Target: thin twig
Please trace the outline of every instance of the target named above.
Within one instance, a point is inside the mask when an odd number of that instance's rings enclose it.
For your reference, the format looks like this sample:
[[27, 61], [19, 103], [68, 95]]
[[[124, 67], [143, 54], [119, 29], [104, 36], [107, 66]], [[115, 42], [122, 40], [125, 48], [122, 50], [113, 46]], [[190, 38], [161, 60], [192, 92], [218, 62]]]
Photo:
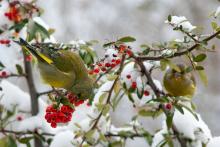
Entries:
[[[166, 55], [166, 57], [162, 56], [141, 56], [137, 57], [139, 61], [140, 60], [142, 61], [147, 60], [156, 60], [154, 61], [159, 60], [166, 58], [172, 58], [184, 55], [187, 53], [192, 51], [201, 45], [200, 43], [197, 43], [195, 44], [189, 48], [184, 51], [180, 52], [177, 52], [167, 57]], [[214, 38], [218, 35], [220, 34], [220, 31], [217, 31], [217, 32], [210, 36], [202, 40], [201, 42], [207, 42]]]

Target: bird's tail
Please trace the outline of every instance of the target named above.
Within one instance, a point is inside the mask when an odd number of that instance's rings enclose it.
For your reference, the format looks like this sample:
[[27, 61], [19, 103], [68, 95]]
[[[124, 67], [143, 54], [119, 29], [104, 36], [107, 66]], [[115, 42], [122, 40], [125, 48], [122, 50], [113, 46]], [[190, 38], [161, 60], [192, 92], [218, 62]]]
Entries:
[[33, 55], [40, 61], [45, 62], [49, 64], [53, 63], [53, 61], [48, 57], [47, 57], [38, 51], [37, 51], [35, 47], [31, 46], [29, 43], [24, 40], [25, 39], [20, 38], [19, 41], [13, 41], [15, 42], [26, 49], [27, 50]]

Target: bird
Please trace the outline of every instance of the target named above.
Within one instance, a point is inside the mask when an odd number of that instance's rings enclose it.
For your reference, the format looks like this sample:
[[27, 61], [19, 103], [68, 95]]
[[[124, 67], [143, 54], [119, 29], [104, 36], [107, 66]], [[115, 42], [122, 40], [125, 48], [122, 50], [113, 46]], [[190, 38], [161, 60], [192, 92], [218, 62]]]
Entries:
[[41, 77], [45, 83], [55, 88], [62, 88], [72, 92], [76, 95], [77, 95], [79, 99], [83, 99], [83, 100], [92, 98], [93, 96], [94, 84], [94, 80], [93, 79], [89, 77], [88, 72], [82, 59], [77, 53], [69, 50], [60, 49], [56, 49], [51, 47], [48, 47], [38, 48], [30, 44], [23, 39], [21, 38], [20, 37], [19, 41], [14, 41], [17, 43], [23, 48], [28, 51], [37, 59], [37, 63]]
[[196, 89], [196, 83], [194, 75], [190, 72], [186, 72], [186, 66], [182, 64], [177, 64], [180, 70], [179, 72], [174, 69], [169, 68], [164, 75], [163, 79], [163, 83], [166, 90], [171, 96], [176, 96], [174, 97], [180, 96], [184, 96], [190, 98], [191, 98], [194, 96]]

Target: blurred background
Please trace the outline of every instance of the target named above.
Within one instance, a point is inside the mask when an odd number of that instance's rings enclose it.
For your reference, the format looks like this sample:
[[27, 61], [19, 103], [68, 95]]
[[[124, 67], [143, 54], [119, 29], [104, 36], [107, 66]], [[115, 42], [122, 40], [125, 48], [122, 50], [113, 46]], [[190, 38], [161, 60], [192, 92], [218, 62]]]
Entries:
[[[212, 20], [209, 16], [220, 4], [219, 0], [139, 0], [62, 0], [64, 1], [56, 0], [38, 0], [39, 5], [46, 10], [42, 17], [47, 24], [52, 28], [57, 29], [54, 35], [56, 39], [62, 42], [68, 42], [72, 40], [80, 39], [88, 41], [94, 39], [99, 40], [101, 44], [109, 40], [110, 41], [115, 40], [120, 37], [129, 35], [134, 36], [137, 40], [136, 45], [146, 43], [161, 42], [171, 40], [177, 38], [181, 39], [183, 35], [178, 32], [174, 32], [170, 26], [164, 23], [164, 22], [169, 14], [180, 16], [185, 16], [193, 25], [203, 27], [204, 29], [204, 34], [212, 32], [210, 23]], [[218, 124], [220, 121], [219, 113], [220, 115], [220, 70], [219, 45], [218, 40], [214, 40], [217, 45], [216, 53], [209, 53], [208, 59], [203, 63], [206, 67], [209, 82], [208, 86], [202, 85], [197, 77], [198, 85], [197, 93], [193, 101], [198, 105], [197, 110], [201, 115], [203, 119], [211, 129], [213, 136], [220, 136], [220, 125]], [[118, 112], [113, 115], [114, 120], [113, 121], [116, 125], [120, 125], [129, 120], [132, 115], [132, 109], [129, 105], [128, 102], [123, 100], [120, 105]], [[156, 122], [151, 120], [147, 120], [147, 128], [152, 128], [159, 129], [156, 125], [161, 126], [160, 121]], [[101, 48], [97, 46], [96, 50], [101, 54], [102, 52]], [[154, 78], [161, 79], [161, 74]], [[127, 116], [123, 114], [122, 111], [127, 112]]]

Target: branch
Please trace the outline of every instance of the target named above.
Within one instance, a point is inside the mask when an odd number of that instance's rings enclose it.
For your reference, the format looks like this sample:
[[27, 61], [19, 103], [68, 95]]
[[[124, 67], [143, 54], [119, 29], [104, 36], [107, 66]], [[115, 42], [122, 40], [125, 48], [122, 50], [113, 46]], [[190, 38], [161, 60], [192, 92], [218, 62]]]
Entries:
[[2, 129], [1, 128], [0, 132], [4, 133], [8, 133], [18, 135], [18, 136], [22, 135], [35, 134], [46, 136], [54, 136], [55, 134], [48, 133], [44, 132], [39, 134], [38, 132], [34, 131], [29, 131], [25, 132], [19, 131], [15, 131]]
[[[31, 63], [24, 60], [24, 65], [26, 76], [27, 83], [29, 88], [29, 92], [31, 99], [31, 110], [32, 116], [37, 115], [39, 111], [38, 96], [38, 94], [34, 83], [34, 79], [31, 66]], [[43, 147], [43, 145], [40, 139], [36, 137], [35, 136], [34, 141], [35, 147]], [[25, 56], [25, 54], [23, 51], [23, 55]]]
[[11, 73], [13, 74], [10, 74], [4, 77], [0, 77], [0, 79], [5, 79], [13, 77], [25, 77], [27, 75], [25, 74], [17, 74]]
[[[151, 77], [150, 73], [145, 67], [143, 63], [143, 61], [142, 61], [137, 57], [135, 55], [131, 56], [134, 58], [136, 63], [140, 66], [142, 72], [142, 74], [143, 72], [146, 77], [148, 81], [148, 85], [150, 86], [157, 98], [158, 99], [162, 98], [161, 97], [161, 95], [165, 95], [164, 92], [160, 91], [157, 87], [153, 81], [152, 77]], [[179, 132], [177, 130], [175, 125], [173, 123], [172, 125], [172, 129], [174, 133], [174, 134], [177, 138], [179, 142], [181, 145], [181, 147], [186, 147], [186, 143], [185, 139], [179, 137]], [[162, 104], [162, 109], [166, 115], [168, 113], [167, 109], [166, 109], [164, 104]]]
[[[195, 44], [189, 48], [184, 51], [180, 52], [177, 52], [172, 55], [167, 57], [161, 56], [142, 56], [136, 57], [137, 59], [142, 61], [149, 60], [159, 60], [167, 58], [172, 58], [180, 56], [187, 54], [187, 53], [192, 51], [201, 45], [200, 43], [197, 43]], [[210, 36], [202, 40], [201, 42], [207, 42], [214, 38], [218, 35], [220, 34], [220, 31], [217, 31], [217, 32]]]
[[[110, 89], [109, 92], [105, 105], [109, 104], [111, 99], [112, 93], [116, 84], [119, 79], [119, 77], [123, 69], [123, 65], [125, 60], [126, 54], [123, 54], [119, 69], [117, 73], [116, 72], [117, 76], [116, 79], [115, 79], [113, 84]], [[103, 113], [105, 107], [104, 106], [96, 119], [94, 119], [95, 121], [91, 128], [90, 128], [88, 132], [91, 130], [95, 129], [96, 128]], [[82, 146], [86, 139], [86, 138], [84, 135], [82, 142], [80, 143], [80, 147], [82, 147]]]

